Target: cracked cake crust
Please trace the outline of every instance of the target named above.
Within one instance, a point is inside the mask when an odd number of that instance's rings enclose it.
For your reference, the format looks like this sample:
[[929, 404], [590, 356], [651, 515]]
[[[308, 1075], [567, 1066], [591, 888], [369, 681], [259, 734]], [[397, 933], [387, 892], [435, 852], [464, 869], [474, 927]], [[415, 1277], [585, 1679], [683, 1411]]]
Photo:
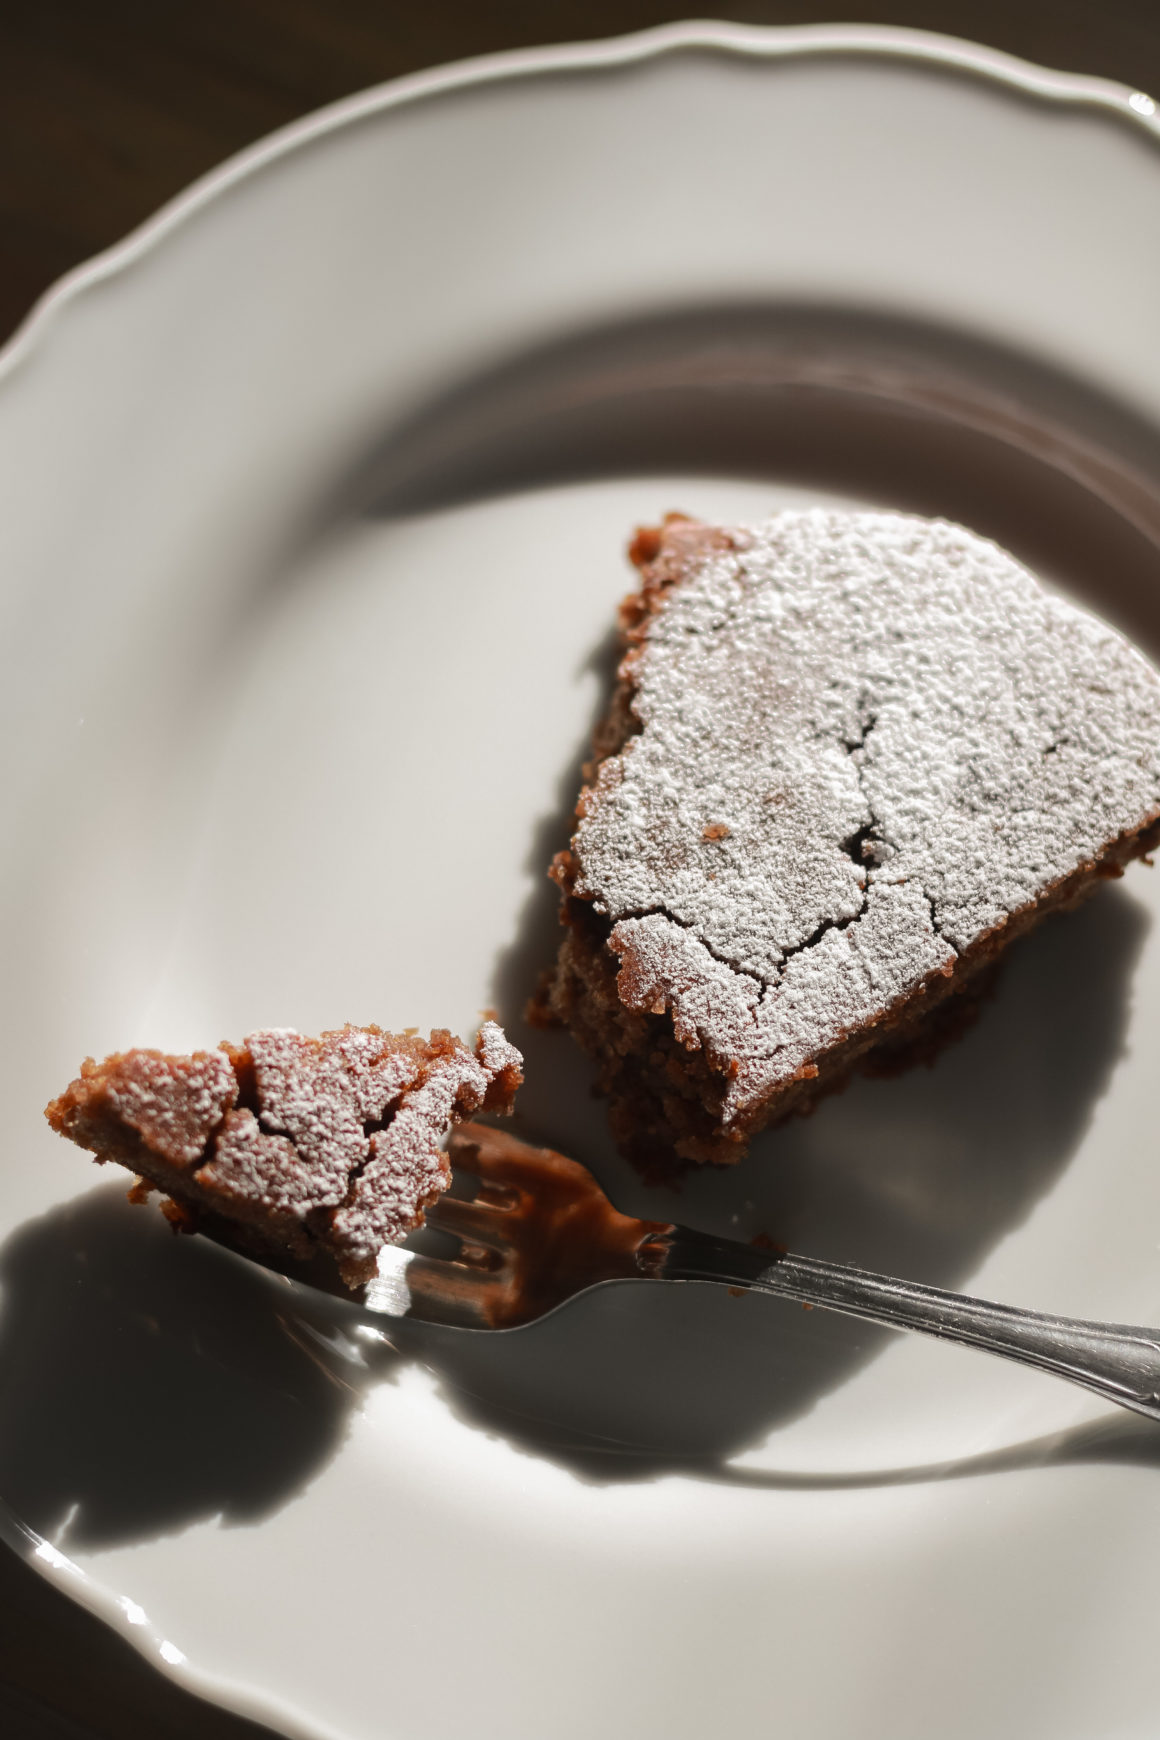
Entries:
[[1160, 811], [1160, 677], [1118, 633], [1045, 591], [1012, 557], [958, 526], [896, 514], [789, 512], [756, 526], [712, 527], [675, 517], [639, 535], [630, 553], [642, 571], [642, 588], [621, 607], [626, 646], [617, 693], [597, 735], [570, 850], [555, 862], [567, 932], [540, 1013], [563, 1020], [599, 1062], [618, 1139], [640, 1159], [735, 1160], [754, 1131], [836, 1087], [872, 1049], [910, 1039], [947, 995], [978, 984], [980, 969], [1047, 911], [1073, 903], [1155, 842]]
[[45, 1109], [50, 1126], [105, 1161], [114, 1160], [138, 1174], [137, 1201], [156, 1187], [166, 1193], [165, 1213], [179, 1230], [211, 1229], [246, 1248], [307, 1261], [323, 1253], [334, 1260], [346, 1284], [356, 1287], [375, 1273], [378, 1249], [405, 1237], [451, 1180], [444, 1142], [454, 1124], [481, 1111], [508, 1111], [521, 1080], [522, 1058], [494, 1021], [484, 1021], [473, 1051], [444, 1029], [421, 1037], [350, 1025], [310, 1039], [290, 1029], [260, 1029], [239, 1045], [180, 1057], [142, 1049], [83, 1063], [79, 1078]]

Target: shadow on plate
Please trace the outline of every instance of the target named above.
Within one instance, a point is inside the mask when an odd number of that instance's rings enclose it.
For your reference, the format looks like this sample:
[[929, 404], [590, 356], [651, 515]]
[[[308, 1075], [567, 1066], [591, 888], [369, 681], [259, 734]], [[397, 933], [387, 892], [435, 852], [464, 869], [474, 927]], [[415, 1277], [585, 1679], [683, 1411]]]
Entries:
[[121, 1184], [107, 1184], [23, 1226], [0, 1252], [0, 1491], [18, 1517], [45, 1538], [92, 1548], [172, 1531], [211, 1517], [247, 1523], [280, 1506], [329, 1460], [341, 1441], [349, 1408], [359, 1395], [357, 1353], [327, 1340], [327, 1328], [280, 1304], [265, 1273], [228, 1260], [203, 1240], [174, 1237], [154, 1208], [132, 1207]]
[[[103, 1186], [23, 1227], [0, 1252], [0, 1491], [27, 1525], [61, 1545], [96, 1547], [173, 1531], [200, 1520], [249, 1523], [285, 1504], [332, 1458], [368, 1385], [388, 1379], [404, 1359], [432, 1368], [456, 1414], [528, 1454], [549, 1457], [586, 1481], [637, 1481], [671, 1473], [743, 1486], [822, 1488], [938, 1479], [1070, 1460], [1160, 1463], [1160, 1431], [1127, 1415], [957, 1463], [839, 1475], [772, 1473], [729, 1462], [848, 1378], [887, 1341], [888, 1332], [782, 1302], [705, 1287], [611, 1286], [528, 1329], [489, 1337], [401, 1324], [386, 1338], [363, 1334], [342, 1302], [311, 1299], [197, 1239], [175, 1238], [155, 1211], [130, 1207], [119, 1184]], [[930, 1068], [890, 1082], [860, 1081], [805, 1122], [769, 1134], [741, 1167], [691, 1180], [678, 1201], [630, 1180], [601, 1141], [601, 1173], [628, 1205], [736, 1233], [764, 1226], [813, 1251], [952, 1286], [1029, 1210], [1067, 1163], [1122, 1047], [1131, 972], [1147, 923], [1140, 906], [1113, 888], [1075, 915], [1048, 923], [1015, 953], [999, 991], [972, 1032]], [[571, 1042], [537, 1034], [535, 1068], [555, 1112], [541, 1136], [562, 1145], [578, 1104]]]
[[[888, 1081], [860, 1079], [812, 1115], [764, 1135], [739, 1167], [690, 1174], [678, 1194], [645, 1188], [610, 1150], [599, 1107], [583, 1100], [584, 1072], [568, 1036], [523, 1028], [514, 1003], [504, 1014], [528, 1057], [532, 1100], [518, 1115], [530, 1136], [572, 1152], [592, 1167], [616, 1202], [632, 1212], [681, 1221], [742, 1240], [762, 1231], [795, 1250], [953, 1288], [975, 1271], [990, 1248], [1025, 1218], [1073, 1154], [1124, 1043], [1131, 974], [1149, 921], [1141, 907], [1118, 887], [1102, 891], [1079, 912], [1049, 921], [1015, 950], [977, 1024], [928, 1067]], [[467, 1413], [531, 1448], [546, 1447], [591, 1477], [638, 1478], [698, 1458], [726, 1479], [721, 1463], [804, 1412], [867, 1362], [889, 1339], [890, 1331], [757, 1295], [733, 1298], [723, 1288], [610, 1288], [518, 1336], [467, 1339], [427, 1333], [425, 1353]], [[517, 948], [501, 976], [511, 992], [530, 959]], [[1050, 1300], [1012, 1301], [1049, 1308]]]
[[729, 476], [822, 486], [901, 510], [951, 517], [1000, 542], [1106, 615], [1155, 655], [1160, 653], [1154, 601], [1160, 531], [1160, 433], [1133, 410], [1065, 373], [969, 333], [861, 310], [811, 304], [718, 306], [649, 315], [569, 335], [497, 362], [445, 395], [385, 424], [378, 444], [351, 458], [312, 514], [307, 537], [325, 537], [334, 526], [362, 516], [396, 518], [440, 512], [493, 496], [613, 475]]
[[[284, 1504], [332, 1457], [367, 1383], [385, 1380], [403, 1357], [427, 1364], [462, 1417], [587, 1479], [642, 1480], [667, 1471], [749, 1485], [833, 1486], [925, 1479], [1062, 1460], [1158, 1460], [1160, 1432], [1127, 1416], [957, 1464], [840, 1476], [762, 1473], [729, 1462], [847, 1379], [885, 1344], [888, 1332], [776, 1301], [709, 1288], [609, 1287], [528, 1330], [483, 1337], [402, 1325], [394, 1344], [357, 1336], [349, 1310], [304, 1298], [196, 1240], [174, 1240], [157, 1214], [130, 1208], [113, 1184], [22, 1227], [0, 1253], [0, 1492], [38, 1533], [93, 1546], [166, 1532], [212, 1517], [248, 1523]], [[920, 512], [949, 514], [1006, 543], [1159, 651], [1154, 598], [1160, 502], [1148, 480], [1160, 470], [1160, 436], [1125, 409], [1052, 371], [965, 337], [842, 310], [731, 308], [665, 316], [578, 337], [504, 364], [385, 432], [376, 452], [353, 460], [298, 530], [321, 539], [351, 517], [429, 513], [490, 494], [593, 475], [688, 472], [811, 481]], [[497, 972], [491, 996], [529, 1059], [519, 1126], [590, 1165], [622, 1209], [746, 1238], [762, 1231], [801, 1251], [955, 1287], [1051, 1187], [1077, 1147], [1124, 1043], [1131, 976], [1148, 920], [1123, 889], [1104, 890], [1079, 913], [1051, 921], [1016, 949], [976, 1027], [929, 1068], [889, 1082], [861, 1080], [809, 1118], [762, 1137], [741, 1167], [690, 1176], [679, 1196], [645, 1188], [612, 1151], [586, 1063], [566, 1037], [527, 1030], [520, 1012], [556, 942], [556, 895], [542, 868], [568, 837], [581, 759], [560, 780], [558, 806], [528, 848], [535, 889]], [[605, 679], [616, 660], [611, 638], [594, 656]]]

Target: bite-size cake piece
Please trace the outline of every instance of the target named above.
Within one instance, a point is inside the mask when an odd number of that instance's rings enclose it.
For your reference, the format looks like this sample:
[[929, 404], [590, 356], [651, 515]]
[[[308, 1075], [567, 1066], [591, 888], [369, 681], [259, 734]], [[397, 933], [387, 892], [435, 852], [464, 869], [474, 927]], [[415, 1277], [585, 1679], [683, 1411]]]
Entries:
[[509, 1112], [522, 1078], [522, 1056], [490, 1019], [481, 1028], [473, 1051], [444, 1029], [422, 1037], [350, 1025], [310, 1039], [288, 1029], [257, 1030], [241, 1043], [184, 1056], [139, 1049], [82, 1064], [80, 1076], [45, 1111], [50, 1125], [104, 1162], [114, 1160], [138, 1175], [137, 1200], [156, 1187], [166, 1194], [165, 1213], [181, 1229], [216, 1228], [237, 1244], [302, 1260], [324, 1252], [334, 1259], [347, 1286], [358, 1286], [375, 1274], [378, 1249], [405, 1237], [451, 1180], [444, 1143], [454, 1125], [482, 1111]]
[[1024, 567], [993, 544], [953, 524], [893, 514], [787, 511], [759, 525], [715, 527], [677, 517], [639, 534], [631, 551], [643, 581], [621, 610], [626, 649], [612, 706], [598, 733], [570, 849], [555, 861], [566, 933], [538, 1010], [565, 1023], [597, 1061], [620, 1143], [639, 1160], [733, 1161], [760, 1127], [807, 1107], [884, 1044], [893, 1049], [928, 1026], [931, 1012], [1049, 910], [1072, 904], [1160, 836], [1160, 676], [1122, 636], [1081, 609], [1047, 593]]

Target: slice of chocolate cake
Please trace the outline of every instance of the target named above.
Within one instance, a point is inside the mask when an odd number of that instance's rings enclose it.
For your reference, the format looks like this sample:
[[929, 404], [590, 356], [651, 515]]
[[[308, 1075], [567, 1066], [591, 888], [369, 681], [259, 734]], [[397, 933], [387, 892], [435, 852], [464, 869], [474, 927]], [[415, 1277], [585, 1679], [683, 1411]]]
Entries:
[[552, 869], [563, 893], [564, 940], [539, 1010], [564, 1022], [598, 1062], [617, 1138], [637, 1160], [734, 1161], [757, 1129], [810, 1105], [876, 1048], [899, 1045], [927, 1024], [931, 1011], [1048, 911], [1074, 902], [1160, 836], [1160, 677], [1120, 634], [1048, 593], [1008, 554], [953, 524], [885, 513], [785, 512], [760, 525], [720, 528], [674, 517], [632, 546], [643, 584], [621, 609], [627, 652], [578, 805], [575, 837]]
[[451, 1175], [443, 1144], [454, 1125], [482, 1110], [508, 1112], [521, 1079], [522, 1058], [494, 1022], [486, 1021], [473, 1051], [444, 1030], [427, 1039], [350, 1026], [308, 1039], [287, 1028], [256, 1031], [240, 1045], [178, 1057], [141, 1049], [82, 1064], [81, 1075], [45, 1111], [52, 1127], [104, 1161], [115, 1160], [145, 1181], [132, 1193], [140, 1200], [154, 1186], [166, 1193], [165, 1213], [181, 1230], [214, 1229], [241, 1246], [304, 1260], [325, 1251], [352, 1288], [375, 1274], [377, 1252], [421, 1223], [424, 1210], [447, 1186]]

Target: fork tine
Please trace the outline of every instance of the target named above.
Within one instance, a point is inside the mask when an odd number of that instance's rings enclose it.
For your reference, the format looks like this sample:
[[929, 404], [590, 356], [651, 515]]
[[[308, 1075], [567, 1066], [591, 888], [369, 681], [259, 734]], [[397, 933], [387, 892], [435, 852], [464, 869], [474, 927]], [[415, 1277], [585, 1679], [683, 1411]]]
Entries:
[[475, 1138], [476, 1126], [467, 1124], [453, 1130], [448, 1146], [448, 1153], [453, 1169], [457, 1172], [463, 1171], [476, 1179], [482, 1179], [485, 1175], [481, 1162], [481, 1143]]
[[503, 1288], [503, 1280], [492, 1273], [449, 1261], [409, 1252], [399, 1247], [386, 1247], [379, 1257], [379, 1275], [364, 1285], [363, 1308], [376, 1316], [405, 1317], [428, 1322], [468, 1328], [488, 1328], [494, 1298]]
[[493, 1248], [502, 1248], [507, 1244], [503, 1224], [504, 1209], [444, 1195], [428, 1208], [426, 1216], [428, 1224], [438, 1229]]
[[589, 1192], [600, 1188], [588, 1168], [553, 1150], [533, 1146], [485, 1125], [466, 1123], [454, 1130], [447, 1149], [454, 1170], [468, 1175], [498, 1196], [509, 1195], [514, 1202], [540, 1194], [547, 1182], [552, 1181], [580, 1192]]

